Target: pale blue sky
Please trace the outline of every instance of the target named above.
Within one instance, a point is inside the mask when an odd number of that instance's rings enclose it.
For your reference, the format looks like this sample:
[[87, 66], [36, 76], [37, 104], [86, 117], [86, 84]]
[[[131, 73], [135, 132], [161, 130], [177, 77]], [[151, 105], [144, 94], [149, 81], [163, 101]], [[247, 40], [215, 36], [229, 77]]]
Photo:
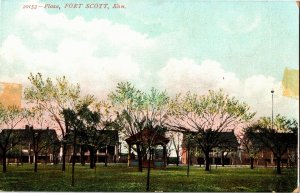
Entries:
[[[279, 107], [278, 111], [293, 116], [298, 116], [298, 100], [282, 98], [281, 94], [280, 85], [285, 67], [298, 69], [299, 55], [299, 10], [294, 1], [212, 1], [154, 0], [150, 1], [136, 0], [119, 0], [97, 1], [97, 3], [110, 3], [110, 10], [66, 9], [62, 7], [67, 3], [87, 3], [82, 0], [40, 0], [38, 4], [51, 3], [60, 5], [61, 10], [41, 10], [47, 13], [38, 13], [34, 10], [24, 12], [22, 5], [28, 1], [6, 0], [1, 0], [1, 22], [0, 41], [2, 52], [0, 56], [0, 81], [17, 81], [24, 82], [30, 71], [44, 71], [48, 77], [67, 73], [73, 81], [78, 81], [85, 87], [90, 87], [90, 82], [106, 82], [104, 87], [99, 83], [97, 88], [90, 89], [96, 92], [109, 91], [109, 86], [113, 86], [117, 80], [129, 80], [145, 88], [152, 86], [183, 93], [186, 89], [201, 92], [206, 89], [221, 87], [253, 105], [255, 110], [263, 104], [268, 103], [267, 108], [270, 104], [269, 92], [272, 88], [277, 89], [278, 106], [288, 105], [288, 107]], [[127, 9], [111, 9], [114, 3], [124, 4]], [[71, 60], [72, 54], [84, 56]], [[88, 31], [81, 28], [95, 29], [94, 33]], [[77, 69], [76, 73], [68, 72]], [[28, 60], [25, 55], [31, 55]], [[263, 101], [262, 96], [267, 97]], [[84, 64], [78, 62], [82, 60]]]
[[[117, 23], [125, 24], [134, 30], [150, 37], [154, 37], [169, 36], [165, 43], [168, 50], [139, 58], [141, 64], [157, 69], [171, 56], [175, 55], [178, 57], [190, 57], [200, 62], [204, 59], [209, 58], [219, 61], [225, 70], [229, 70], [235, 73], [242, 78], [255, 74], [263, 74], [273, 76], [278, 80], [282, 79], [283, 71], [285, 67], [298, 68], [299, 55], [298, 26], [298, 10], [294, 1], [285, 1], [279, 2], [271, 1], [203, 1], [199, 0], [191, 1], [136, 1], [131, 0], [127, 1], [119, 1], [127, 7], [125, 10], [110, 10], [62, 9], [59, 11], [50, 11], [48, 12], [54, 14], [63, 12], [67, 17], [71, 19], [77, 16], [83, 16], [87, 21], [97, 18], [105, 18]], [[1, 40], [9, 34], [13, 33], [20, 36], [25, 33], [26, 35], [26, 30], [18, 28], [14, 23], [14, 15], [25, 1], [7, 0], [2, 0], [2, 17]], [[48, 0], [43, 0], [39, 2], [60, 4], [62, 8], [65, 3], [82, 3], [85, 1], [79, 0], [66, 0], [62, 1]], [[40, 44], [31, 39], [27, 44]], [[247, 31], [250, 25], [257, 25]], [[49, 45], [43, 43], [43, 48]], [[110, 3], [118, 1], [111, 0]]]

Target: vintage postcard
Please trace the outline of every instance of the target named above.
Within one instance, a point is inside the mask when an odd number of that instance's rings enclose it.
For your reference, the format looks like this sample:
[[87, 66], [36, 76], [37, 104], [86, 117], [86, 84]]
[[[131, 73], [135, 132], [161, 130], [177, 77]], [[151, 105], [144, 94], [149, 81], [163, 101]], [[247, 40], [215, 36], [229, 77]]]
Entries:
[[293, 192], [299, 192], [299, 0], [195, 0], [191, 1], [175, 0], [0, 0], [0, 191], [85, 192]]

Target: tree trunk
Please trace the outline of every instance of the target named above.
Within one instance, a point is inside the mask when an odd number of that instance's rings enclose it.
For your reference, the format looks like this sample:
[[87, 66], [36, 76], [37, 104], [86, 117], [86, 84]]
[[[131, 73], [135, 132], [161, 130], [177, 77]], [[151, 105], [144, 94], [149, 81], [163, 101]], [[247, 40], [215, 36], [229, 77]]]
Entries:
[[204, 152], [205, 154], [205, 171], [209, 171], [210, 167], [210, 163], [209, 150], [208, 152]]
[[54, 149], [52, 153], [53, 157], [52, 155], [52, 161], [55, 166], [57, 163], [57, 157], [55, 152]]
[[37, 165], [38, 157], [38, 153], [36, 152], [34, 152], [34, 172], [37, 172]]
[[187, 177], [189, 177], [190, 163], [190, 149], [188, 145], [187, 152], [187, 164], [188, 162], [187, 171]]
[[23, 158], [22, 149], [21, 147], [20, 158], [20, 162], [22, 167], [23, 165], [23, 161], [22, 156]]
[[97, 155], [97, 150], [98, 149], [94, 150], [94, 168], [96, 169]]
[[47, 161], [48, 154], [46, 149], [45, 163], [47, 166], [48, 159]]
[[164, 166], [165, 168], [168, 164], [168, 159], [167, 156], [168, 158], [167, 153], [166, 145], [163, 145], [163, 158]]
[[250, 157], [250, 168], [253, 169], [254, 169], [254, 158], [252, 157]]
[[137, 149], [138, 163], [138, 171], [141, 172], [143, 171], [142, 158], [141, 151], [140, 150], [140, 146], [141, 145], [137, 144]]
[[94, 158], [94, 148], [92, 147], [89, 148], [90, 152], [90, 169], [94, 169], [94, 161], [95, 163]]
[[6, 151], [2, 150], [2, 163], [3, 169], [2, 167], [2, 172], [5, 173], [7, 172], [6, 159]]
[[147, 182], [146, 191], [149, 191], [150, 189], [150, 171], [151, 167], [150, 169], [151, 163], [151, 152], [152, 152], [150, 148], [149, 147], [150, 151], [149, 149], [150, 154], [149, 152], [150, 156], [149, 154], [148, 165], [147, 178]]
[[108, 158], [107, 153], [108, 149], [106, 144], [105, 153], [105, 167], [107, 167], [107, 162]]
[[75, 178], [74, 180], [75, 176], [74, 178], [75, 168], [75, 163], [76, 149], [76, 133], [78, 132], [74, 132], [75, 134], [74, 135], [73, 148], [72, 163], [72, 184], [70, 185], [74, 186], [74, 184]]
[[80, 155], [81, 165], [84, 166], [85, 165], [84, 152], [83, 146], [81, 144], [80, 151]]
[[67, 145], [64, 141], [63, 147], [62, 162], [62, 171], [65, 172], [66, 168], [65, 164], [66, 166], [66, 157]]
[[276, 156], [277, 170], [277, 174], [281, 174], [281, 156]]
[[179, 151], [176, 151], [176, 166], [179, 166]]
[[28, 163], [31, 164], [32, 164], [31, 155], [31, 144], [29, 144], [29, 151], [28, 149], [29, 153], [28, 151], [29, 154], [28, 159]]
[[223, 168], [224, 166], [224, 153], [225, 152], [221, 151], [221, 164]]

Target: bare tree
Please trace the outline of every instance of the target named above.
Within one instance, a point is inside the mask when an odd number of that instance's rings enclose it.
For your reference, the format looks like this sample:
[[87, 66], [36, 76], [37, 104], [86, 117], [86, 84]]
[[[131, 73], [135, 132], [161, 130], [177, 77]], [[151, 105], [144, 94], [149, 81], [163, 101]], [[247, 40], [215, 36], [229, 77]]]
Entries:
[[201, 95], [193, 94], [189, 92], [183, 97], [179, 94], [171, 101], [170, 106], [172, 116], [169, 120], [168, 125], [180, 131], [189, 132], [193, 133], [194, 138], [198, 145], [202, 150], [205, 156], [205, 164], [206, 162], [205, 170], [209, 171], [210, 161], [209, 154], [212, 150], [214, 148], [218, 147], [221, 142], [222, 144], [221, 132], [228, 131], [235, 129], [238, 125], [241, 126], [251, 120], [255, 113], [249, 113], [249, 106], [226, 94], [221, 90], [218, 91], [211, 91], [206, 95]]
[[[138, 133], [145, 129], [144, 120], [145, 116], [144, 115], [144, 111], [143, 106], [145, 102], [146, 98], [144, 93], [136, 88], [128, 82], [121, 82], [120, 84], [119, 82], [115, 91], [109, 94], [109, 99], [114, 107], [116, 111], [117, 117], [117, 124], [124, 137], [130, 137], [134, 136]], [[140, 143], [136, 143], [136, 149], [138, 157], [139, 166], [139, 170], [141, 173], [143, 168], [142, 165], [142, 158], [144, 153], [144, 149]], [[130, 149], [128, 153], [130, 155]]]
[[24, 96], [28, 103], [39, 106], [47, 111], [51, 117], [54, 122], [56, 123], [60, 130], [61, 134], [61, 141], [63, 145], [63, 152], [62, 159], [63, 157], [62, 171], [65, 171], [66, 153], [67, 144], [66, 143], [69, 130], [65, 122], [64, 118], [62, 114], [63, 109], [71, 108], [72, 110], [78, 102], [80, 98], [80, 86], [77, 84], [71, 84], [64, 76], [55, 79], [55, 82], [50, 78], [44, 78], [40, 72], [35, 75], [31, 74], [28, 78], [32, 86], [27, 87], [24, 92]]
[[[108, 102], [104, 101], [97, 102], [95, 99], [94, 101], [90, 106], [91, 109], [98, 113], [99, 117], [99, 120], [97, 121], [87, 123], [87, 126], [85, 131], [83, 134], [82, 140], [83, 144], [86, 144], [88, 149], [89, 149], [90, 155], [90, 167], [91, 169], [95, 168], [96, 164], [96, 153], [99, 148], [103, 147], [107, 148], [107, 145], [109, 145], [111, 141], [110, 140], [112, 136], [109, 136], [109, 132], [104, 133], [104, 131], [114, 129], [115, 124], [111, 106]], [[105, 153], [105, 166], [107, 166], [107, 150]]]
[[287, 152], [288, 148], [296, 148], [297, 142], [297, 138], [298, 124], [295, 119], [289, 119], [281, 115], [277, 115], [273, 122], [270, 117], [263, 117], [258, 120], [253, 126], [249, 128], [249, 137], [252, 142], [260, 143], [262, 149], [267, 149], [271, 151], [276, 159], [277, 170], [277, 174], [281, 174], [281, 159], [283, 155]]
[[180, 150], [182, 138], [182, 133], [178, 132], [171, 131], [169, 136], [171, 140], [170, 145], [173, 146], [176, 154], [176, 166], [179, 166], [180, 158], [180, 152], [181, 154]]
[[[77, 137], [82, 133], [86, 132], [87, 130], [92, 128], [95, 129], [95, 125], [100, 121], [100, 115], [98, 112], [94, 112], [89, 109], [89, 105], [94, 101], [93, 97], [88, 96], [86, 97], [85, 97], [81, 104], [78, 105], [73, 109], [68, 108], [63, 110], [63, 114], [64, 118], [66, 121], [66, 123], [71, 130], [70, 134], [71, 134], [73, 139], [72, 142], [73, 147], [72, 168], [72, 184], [70, 185], [74, 186], [75, 184], [75, 160], [77, 141]], [[93, 156], [95, 155], [90, 155]]]
[[256, 143], [251, 140], [251, 136], [250, 132], [251, 132], [249, 128], [244, 128], [243, 131], [243, 135], [238, 137], [241, 145], [241, 149], [247, 154], [250, 160], [250, 168], [253, 169], [254, 169], [254, 161], [257, 157], [258, 153], [261, 151], [261, 147], [260, 145]]
[[[51, 147], [52, 143], [55, 143], [57, 140], [56, 136], [57, 138], [56, 132], [52, 129], [53, 130], [48, 129], [53, 126], [51, 121], [49, 120], [49, 116], [45, 113], [48, 113], [43, 109], [41, 105], [38, 105], [31, 108], [26, 109], [25, 112], [25, 118], [28, 124], [25, 129], [25, 134], [26, 138], [31, 140], [32, 148], [33, 148], [34, 160], [34, 172], [37, 172], [38, 168], [38, 155], [42, 150], [47, 149]], [[31, 151], [31, 149], [28, 150]]]
[[15, 106], [4, 107], [0, 102], [0, 147], [2, 155], [2, 171], [4, 174], [7, 170], [6, 164], [7, 152], [13, 147], [18, 144], [21, 139], [20, 133], [14, 132], [15, 127], [21, 122], [24, 118], [23, 110]]
[[[142, 155], [148, 152], [149, 154], [148, 159], [147, 182], [146, 186], [146, 190], [149, 191], [150, 187], [150, 161], [152, 154], [152, 149], [158, 134], [165, 130], [164, 123], [167, 118], [168, 106], [169, 97], [167, 96], [166, 92], [161, 92], [153, 88], [151, 90], [148, 94], [141, 91], [137, 89], [128, 82], [123, 83], [119, 83], [115, 92], [111, 93], [109, 97], [116, 109], [122, 113], [117, 116], [118, 126], [126, 137], [136, 137], [137, 146], [137, 150], [139, 165], [139, 171], [142, 171]], [[143, 133], [147, 133], [147, 136], [142, 135]]]

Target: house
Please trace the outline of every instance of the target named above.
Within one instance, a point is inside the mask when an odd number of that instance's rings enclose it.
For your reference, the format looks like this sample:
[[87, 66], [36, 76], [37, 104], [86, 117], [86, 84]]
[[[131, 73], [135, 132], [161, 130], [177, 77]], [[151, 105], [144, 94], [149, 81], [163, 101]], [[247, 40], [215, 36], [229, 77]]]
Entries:
[[[297, 136], [293, 133], [272, 133], [272, 139], [277, 142], [278, 146], [276, 147], [280, 149], [283, 154], [281, 158], [281, 163], [282, 165], [291, 166], [296, 166], [297, 164]], [[266, 166], [275, 166], [276, 164], [276, 158], [275, 158], [273, 153], [266, 143], [268, 143], [268, 138], [266, 138], [264, 133], [253, 133], [251, 137], [250, 138], [250, 142], [256, 146], [259, 150], [256, 155], [254, 160], [254, 164], [268, 167]], [[242, 164], [250, 164], [250, 160], [249, 156], [246, 152], [242, 152], [241, 161], [242, 159]], [[243, 147], [240, 148], [243, 149]]]
[[[106, 162], [104, 163], [111, 162], [115, 162], [115, 163], [119, 161], [120, 147], [118, 131], [116, 130], [96, 130], [93, 140], [95, 146], [96, 152], [96, 162]], [[90, 160], [90, 154], [88, 145], [79, 142], [76, 146], [76, 154], [74, 157], [77, 163], [78, 162], [89, 162]], [[72, 163], [73, 153], [73, 146], [70, 144], [68, 144], [67, 149], [67, 160]]]
[[[58, 162], [58, 156], [60, 144], [55, 130], [47, 128], [48, 129], [33, 129], [32, 127], [26, 126], [25, 129], [3, 129], [0, 134], [0, 138], [4, 138], [8, 135], [10, 135], [9, 139], [9, 143], [11, 146], [7, 153], [7, 158], [9, 163], [32, 163], [36, 154], [38, 157], [37, 162]], [[1, 152], [0, 158], [2, 154]]]
[[[61, 147], [61, 141], [59, 140], [55, 130], [47, 128], [48, 129], [33, 129], [32, 127], [26, 126], [25, 129], [3, 129], [0, 134], [0, 140], [4, 139], [6, 135], [10, 135], [9, 140], [10, 138], [11, 149], [7, 153], [8, 163], [33, 163], [35, 155], [39, 156], [38, 157], [37, 162], [43, 162], [47, 163], [53, 162], [57, 163], [62, 160], [60, 155]], [[96, 162], [118, 162], [119, 158], [119, 147], [120, 145], [119, 140], [118, 131], [114, 130], [97, 130], [97, 144], [98, 144], [96, 156]], [[76, 161], [80, 163], [82, 154], [84, 161], [89, 161], [90, 157], [90, 154], [86, 145], [78, 143], [77, 146], [77, 153], [75, 157]], [[73, 152], [71, 142], [66, 142], [68, 143], [67, 148], [66, 160], [71, 161], [73, 156], [72, 153]], [[0, 158], [1, 160], [1, 153]]]
[[[234, 132], [219, 132], [217, 136], [219, 138], [213, 139], [219, 141], [218, 146], [214, 148], [212, 152], [210, 152], [210, 163], [213, 164], [223, 164], [221, 165], [237, 164], [238, 162], [238, 150], [239, 144], [235, 135]], [[192, 148], [193, 154], [191, 154], [191, 164], [200, 164], [200, 165], [205, 163], [204, 154], [203, 154], [201, 149], [197, 145], [193, 147]], [[183, 164], [187, 164], [187, 149], [184, 144], [186, 143], [182, 143], [182, 156], [181, 161]], [[185, 134], [183, 137], [183, 141], [186, 139]], [[196, 135], [196, 133], [193, 134]]]

